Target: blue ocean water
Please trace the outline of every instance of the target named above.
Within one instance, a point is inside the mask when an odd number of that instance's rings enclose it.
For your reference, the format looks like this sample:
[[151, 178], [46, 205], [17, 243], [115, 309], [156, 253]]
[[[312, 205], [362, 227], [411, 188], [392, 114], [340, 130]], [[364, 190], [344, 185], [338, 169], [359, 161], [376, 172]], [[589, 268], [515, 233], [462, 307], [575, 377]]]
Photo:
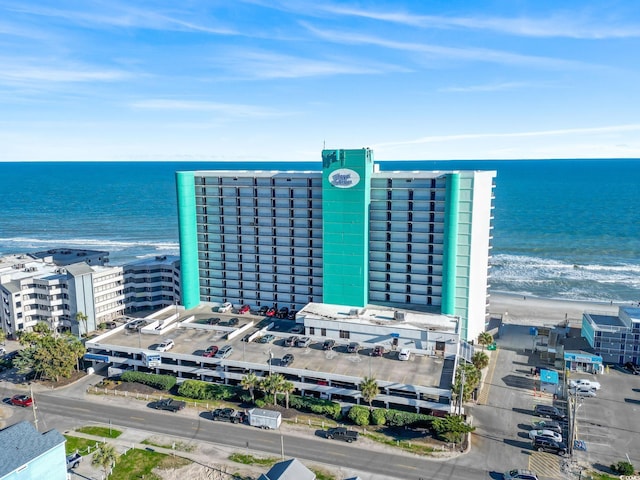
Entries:
[[[490, 169], [499, 172], [496, 179], [491, 281], [491, 290], [557, 298], [603, 301], [640, 301], [640, 160], [605, 159], [600, 160], [420, 161], [379, 162], [382, 170], [415, 170]], [[0, 163], [0, 254], [19, 253], [65, 246], [109, 250], [112, 265], [160, 254], [178, 254], [177, 214], [174, 175], [175, 171], [205, 169], [320, 170], [320, 163], [198, 162], [78, 162]]]

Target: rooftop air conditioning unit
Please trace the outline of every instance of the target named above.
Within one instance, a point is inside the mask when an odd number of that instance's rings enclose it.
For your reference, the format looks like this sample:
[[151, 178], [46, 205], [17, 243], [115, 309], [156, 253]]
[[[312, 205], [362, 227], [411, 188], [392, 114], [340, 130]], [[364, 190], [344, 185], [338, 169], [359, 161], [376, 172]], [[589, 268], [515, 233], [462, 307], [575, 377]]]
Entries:
[[349, 315], [352, 316], [358, 316], [358, 309], [350, 309]]
[[405, 321], [405, 312], [401, 312], [395, 311], [394, 314], [394, 319], [398, 321]]

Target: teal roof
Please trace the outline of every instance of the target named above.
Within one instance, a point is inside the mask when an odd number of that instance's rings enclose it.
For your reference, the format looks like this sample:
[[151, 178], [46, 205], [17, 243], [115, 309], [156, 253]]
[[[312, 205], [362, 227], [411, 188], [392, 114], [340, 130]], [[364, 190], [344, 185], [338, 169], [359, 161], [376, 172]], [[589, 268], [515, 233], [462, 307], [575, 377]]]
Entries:
[[555, 384], [559, 384], [559, 379], [558, 372], [549, 370], [544, 370], [543, 368], [540, 372], [540, 379], [541, 383]]

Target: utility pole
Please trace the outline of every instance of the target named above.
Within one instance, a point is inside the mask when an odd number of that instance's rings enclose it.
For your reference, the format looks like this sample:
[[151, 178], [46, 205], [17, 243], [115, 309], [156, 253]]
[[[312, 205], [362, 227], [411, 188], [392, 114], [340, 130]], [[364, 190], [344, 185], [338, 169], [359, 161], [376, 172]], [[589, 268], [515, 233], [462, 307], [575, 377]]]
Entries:
[[36, 408], [36, 404], [35, 400], [33, 396], [33, 391], [31, 387], [30, 389], [30, 396], [32, 400], [32, 405], [34, 417], [34, 427], [38, 432], [38, 422]]
[[462, 415], [463, 393], [464, 395], [465, 374], [465, 370], [463, 369], [459, 372], [461, 373], [460, 378], [461, 379], [460, 390], [459, 406], [458, 413], [460, 415]]

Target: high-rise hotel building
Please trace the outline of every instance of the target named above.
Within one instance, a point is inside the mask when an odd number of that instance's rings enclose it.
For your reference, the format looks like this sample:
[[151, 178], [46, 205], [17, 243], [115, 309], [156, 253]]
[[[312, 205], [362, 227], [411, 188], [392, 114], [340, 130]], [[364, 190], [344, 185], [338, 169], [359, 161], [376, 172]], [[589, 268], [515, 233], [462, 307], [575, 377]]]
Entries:
[[182, 302], [188, 309], [203, 301], [258, 305], [276, 305], [299, 309], [311, 302], [360, 307], [373, 304], [453, 315], [460, 317], [461, 339], [473, 340], [484, 328], [487, 315], [489, 258], [492, 224], [494, 171], [380, 171], [374, 163], [371, 149], [355, 150], [323, 150], [321, 171], [208, 171], [180, 172], [176, 173], [179, 218]]

